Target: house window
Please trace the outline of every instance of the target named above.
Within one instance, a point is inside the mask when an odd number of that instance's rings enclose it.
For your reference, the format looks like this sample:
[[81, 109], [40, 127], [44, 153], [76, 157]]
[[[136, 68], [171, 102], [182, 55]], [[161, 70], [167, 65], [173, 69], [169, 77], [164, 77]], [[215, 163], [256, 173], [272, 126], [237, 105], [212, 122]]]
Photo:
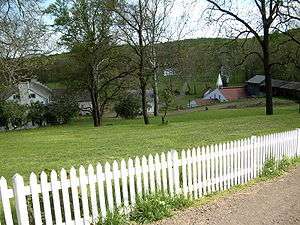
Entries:
[[36, 98], [36, 95], [33, 93], [29, 95], [29, 98]]
[[13, 99], [20, 99], [20, 95], [18, 94], [14, 94], [13, 97]]

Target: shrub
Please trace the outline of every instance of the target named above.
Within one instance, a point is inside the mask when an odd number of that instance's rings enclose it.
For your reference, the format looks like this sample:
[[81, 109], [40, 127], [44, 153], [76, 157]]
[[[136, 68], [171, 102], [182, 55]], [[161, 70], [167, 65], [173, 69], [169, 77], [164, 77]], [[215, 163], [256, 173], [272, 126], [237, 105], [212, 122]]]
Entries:
[[34, 103], [31, 103], [30, 107], [29, 105], [28, 117], [27, 115], [29, 121], [31, 121], [33, 125], [37, 124], [41, 127], [46, 119], [46, 115], [47, 109], [46, 107], [43, 103], [37, 102]]
[[279, 161], [278, 166], [278, 170], [284, 172], [286, 172], [288, 169], [293, 163], [293, 161], [287, 157], [285, 155], [281, 161]]
[[122, 99], [115, 105], [114, 109], [118, 116], [119, 116], [126, 119], [131, 119], [135, 118], [139, 115], [141, 106], [139, 98], [134, 96], [135, 95], [128, 95]]
[[1, 110], [0, 111], [1, 123], [8, 129], [9, 124], [11, 124], [14, 129], [22, 126], [27, 123], [27, 106], [21, 105], [13, 101], [3, 101], [0, 106]]
[[167, 195], [165, 195], [161, 193], [157, 193], [155, 194], [151, 194], [147, 196], [144, 198], [139, 198], [137, 199], [135, 207], [130, 216], [130, 218], [138, 223], [147, 223], [155, 221], [171, 216], [172, 212], [172, 210], [182, 208], [187, 206], [190, 204], [190, 200], [188, 200], [181, 196], [171, 197]]
[[73, 118], [77, 115], [79, 110], [78, 105], [74, 98], [70, 96], [63, 96], [55, 99], [52, 103], [48, 104], [46, 108], [47, 110], [45, 117], [47, 121], [47, 123], [57, 124], [65, 124], [67, 123]]
[[261, 175], [263, 177], [268, 177], [266, 178], [273, 177], [279, 175], [276, 164], [276, 161], [274, 157], [273, 157], [269, 159], [265, 162], [265, 163], [262, 170]]
[[114, 213], [112, 213], [108, 211], [106, 217], [104, 221], [100, 217], [99, 220], [95, 225], [122, 225], [129, 224], [128, 217], [119, 211], [117, 210], [116, 209]]

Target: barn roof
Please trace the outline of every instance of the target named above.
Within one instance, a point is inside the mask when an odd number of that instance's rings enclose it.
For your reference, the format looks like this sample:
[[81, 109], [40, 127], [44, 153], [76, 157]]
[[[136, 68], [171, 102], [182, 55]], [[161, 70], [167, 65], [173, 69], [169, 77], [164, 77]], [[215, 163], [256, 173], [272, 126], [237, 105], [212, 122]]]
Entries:
[[245, 87], [223, 87], [223, 89], [221, 89], [221, 91], [226, 99], [229, 100], [236, 100], [242, 98], [246, 98], [247, 96], [246, 92]]
[[18, 87], [14, 85], [13, 85], [9, 87], [4, 90], [5, 91], [0, 92], [0, 100], [5, 100], [9, 98], [10, 96], [19, 92]]
[[245, 82], [249, 83], [260, 84], [264, 82], [265, 78], [265, 76], [263, 75], [256, 75], [247, 81]]

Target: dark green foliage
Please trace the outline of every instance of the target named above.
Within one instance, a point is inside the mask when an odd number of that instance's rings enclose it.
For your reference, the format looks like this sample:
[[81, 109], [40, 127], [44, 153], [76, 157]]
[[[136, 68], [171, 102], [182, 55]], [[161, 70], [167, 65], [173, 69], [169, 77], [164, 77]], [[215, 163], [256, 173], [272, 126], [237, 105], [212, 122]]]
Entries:
[[70, 96], [63, 96], [57, 98], [51, 103], [47, 105], [47, 112], [45, 116], [46, 116], [47, 123], [54, 124], [65, 124], [69, 122], [78, 112], [79, 110], [78, 105], [75, 99]]
[[287, 157], [285, 155], [281, 161], [279, 161], [278, 166], [278, 170], [284, 172], [286, 172], [288, 169], [293, 163], [293, 159], [290, 159]]
[[143, 198], [138, 198], [136, 204], [136, 205], [130, 216], [131, 220], [135, 221], [138, 223], [142, 223], [142, 224], [151, 222], [155, 221], [171, 216], [173, 210], [189, 206], [191, 204], [189, 200], [186, 199], [182, 196], [171, 197], [162, 193], [158, 193], [156, 194], [151, 194]]
[[175, 97], [174, 94], [170, 88], [167, 88], [163, 90], [161, 96], [161, 101], [162, 105], [161, 110], [163, 112], [162, 119], [162, 124], [165, 124], [169, 122], [167, 121], [166, 120], [167, 114], [171, 106], [174, 102], [175, 101]]
[[271, 177], [277, 176], [279, 175], [276, 164], [276, 161], [274, 157], [273, 157], [269, 159], [265, 162], [265, 163], [262, 170], [261, 175], [263, 177], [268, 177], [266, 178]]
[[126, 119], [131, 119], [135, 118], [139, 115], [141, 106], [139, 98], [134, 96], [135, 95], [128, 95], [122, 99], [115, 105], [114, 109], [118, 116], [119, 116]]
[[10, 124], [14, 129], [22, 126], [27, 123], [27, 106], [21, 105], [13, 101], [4, 101], [0, 103], [0, 123], [8, 129]]
[[33, 125], [38, 124], [36, 125], [42, 126], [46, 118], [47, 109], [45, 105], [43, 103], [37, 102], [33, 102], [35, 103], [31, 103], [31, 106], [30, 104], [28, 114], [27, 116], [28, 120], [32, 121], [32, 123]]

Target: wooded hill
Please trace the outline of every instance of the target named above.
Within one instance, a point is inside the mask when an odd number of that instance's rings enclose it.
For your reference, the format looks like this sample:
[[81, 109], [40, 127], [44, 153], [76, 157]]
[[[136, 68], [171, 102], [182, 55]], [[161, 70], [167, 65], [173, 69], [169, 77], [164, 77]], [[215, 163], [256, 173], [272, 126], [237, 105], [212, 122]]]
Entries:
[[[198, 39], [189, 39], [164, 43], [157, 46], [157, 53], [160, 64], [160, 68], [159, 85], [163, 87], [166, 82], [171, 82], [175, 90], [180, 92], [182, 88], [186, 88], [186, 91], [192, 94], [201, 94], [205, 88], [214, 86], [218, 75], [222, 70], [222, 74], [229, 78], [229, 85], [240, 85], [255, 74], [263, 74], [263, 66], [257, 54], [252, 52], [260, 52], [259, 47], [254, 38], [248, 39], [239, 39], [235, 41], [231, 39], [219, 38], [200, 38]], [[272, 68], [272, 75], [274, 79], [278, 79], [294, 81], [300, 81], [300, 44], [292, 40], [287, 36], [282, 34], [274, 33], [271, 36], [271, 59], [274, 64]], [[57, 55], [49, 56], [49, 66], [38, 71], [38, 78], [43, 82], [47, 83], [52, 87], [67, 87], [72, 76], [79, 76], [84, 72], [76, 60], [72, 57], [72, 53], [63, 53]], [[300, 29], [288, 31], [300, 41]], [[175, 72], [175, 76], [163, 76], [165, 69], [171, 69]], [[130, 49], [126, 46], [120, 46], [118, 51], [126, 51], [130, 56]], [[135, 82], [133, 78], [133, 86]]]

